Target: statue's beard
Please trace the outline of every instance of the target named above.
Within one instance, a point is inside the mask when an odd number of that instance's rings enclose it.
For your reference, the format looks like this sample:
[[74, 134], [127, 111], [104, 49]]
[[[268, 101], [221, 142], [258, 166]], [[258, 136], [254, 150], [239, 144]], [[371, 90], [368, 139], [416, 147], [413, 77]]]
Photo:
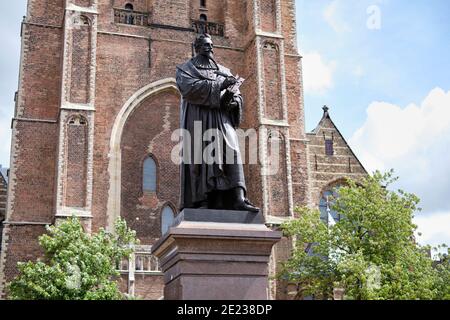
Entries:
[[211, 52], [208, 52], [207, 55], [208, 58], [214, 60], [214, 54], [211, 50]]
[[206, 52], [201, 54], [202, 57], [206, 59], [209, 59], [214, 60], [214, 54], [211, 50], [211, 52]]
[[211, 51], [210, 53], [206, 53], [198, 54], [194, 59], [194, 64], [198, 67], [204, 68], [207, 69], [218, 69], [218, 66], [214, 58], [214, 55]]

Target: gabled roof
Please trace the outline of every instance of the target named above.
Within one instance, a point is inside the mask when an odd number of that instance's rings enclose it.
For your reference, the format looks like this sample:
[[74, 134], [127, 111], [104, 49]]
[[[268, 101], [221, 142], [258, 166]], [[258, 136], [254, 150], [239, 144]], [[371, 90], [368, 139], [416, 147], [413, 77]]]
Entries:
[[[332, 121], [328, 111], [329, 111], [329, 107], [325, 105], [322, 109], [324, 110], [323, 115], [321, 119], [315, 129], [309, 133], [307, 134], [317, 134], [321, 127], [323, 127], [323, 123], [324, 123], [326, 119], [329, 119], [338, 132], [340, 133], [333, 121]], [[342, 137], [342, 134], [341, 135]]]
[[355, 158], [364, 170], [367, 174], [368, 173], [367, 171], [361, 162], [355, 154], [340, 131], [331, 118], [329, 112], [329, 107], [325, 105], [322, 109], [324, 110], [323, 115], [321, 119], [315, 129], [309, 133], [306, 134], [309, 135], [317, 135], [320, 129], [324, 126], [324, 121], [329, 120], [334, 128], [338, 133], [341, 137], [349, 149], [351, 153]]

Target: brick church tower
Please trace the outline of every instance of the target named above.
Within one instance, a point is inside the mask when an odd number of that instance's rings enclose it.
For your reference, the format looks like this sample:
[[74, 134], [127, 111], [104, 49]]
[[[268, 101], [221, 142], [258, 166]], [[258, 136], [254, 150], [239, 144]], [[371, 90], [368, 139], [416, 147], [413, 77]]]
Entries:
[[[245, 166], [249, 198], [262, 209], [269, 225], [276, 226], [293, 216], [295, 205], [315, 204], [313, 190], [320, 191], [311, 179], [310, 159], [314, 159], [307, 147], [308, 137], [305, 132], [302, 89], [301, 58], [298, 52], [294, 0], [28, 0], [27, 14], [22, 25], [22, 51], [18, 91], [13, 122], [11, 159], [6, 220], [4, 225], [0, 263], [0, 294], [5, 295], [5, 286], [17, 273], [16, 262], [36, 259], [41, 253], [36, 239], [45, 231], [45, 226], [74, 215], [81, 218], [87, 230], [95, 231], [102, 227], [111, 228], [116, 217], [124, 217], [129, 226], [136, 231], [142, 245], [130, 259], [118, 266], [122, 273], [121, 287], [126, 292], [150, 299], [162, 297], [162, 278], [156, 261], [149, 253], [150, 246], [159, 239], [167, 224], [178, 212], [179, 194], [179, 167], [171, 161], [171, 152], [176, 143], [171, 135], [179, 126], [180, 98], [175, 81], [175, 66], [192, 57], [192, 42], [198, 32], [205, 31], [213, 36], [217, 61], [247, 79], [242, 88], [245, 104], [242, 129], [256, 129], [258, 136], [258, 163]], [[266, 175], [273, 139], [278, 139], [281, 146], [278, 172], [274, 175]], [[274, 250], [270, 271], [275, 272], [276, 262], [285, 259], [289, 252], [290, 241], [284, 239]], [[279, 284], [271, 283], [272, 298], [286, 298], [287, 291]], [[352, 154], [342, 149], [343, 157]]]

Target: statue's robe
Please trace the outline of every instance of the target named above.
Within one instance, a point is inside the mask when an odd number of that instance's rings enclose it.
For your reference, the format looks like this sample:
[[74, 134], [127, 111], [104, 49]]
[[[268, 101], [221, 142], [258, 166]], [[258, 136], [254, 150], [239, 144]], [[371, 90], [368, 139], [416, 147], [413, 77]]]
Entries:
[[[220, 104], [225, 91], [219, 90], [226, 77], [215, 74], [213, 69], [205, 69], [197, 68], [191, 60], [177, 67], [176, 78], [178, 88], [182, 96], [181, 105], [181, 128], [190, 134], [183, 133], [181, 175], [181, 209], [195, 207], [199, 202], [206, 201], [208, 193], [215, 191], [225, 191], [241, 186], [246, 192], [246, 188], [238, 138], [236, 134], [236, 129], [239, 125], [243, 106], [243, 99], [239, 92], [234, 94], [232, 100], [238, 103], [238, 107], [231, 110]], [[210, 128], [214, 134], [223, 136], [223, 143], [218, 139], [210, 141], [204, 141], [203, 136]], [[210, 153], [214, 156], [214, 162], [204, 160], [203, 153], [207, 147], [211, 148], [214, 142], [215, 151]], [[218, 64], [220, 72], [231, 76], [230, 70]], [[195, 132], [194, 128], [197, 121], [197, 131], [200, 127], [202, 132]], [[226, 159], [232, 159], [232, 164]]]

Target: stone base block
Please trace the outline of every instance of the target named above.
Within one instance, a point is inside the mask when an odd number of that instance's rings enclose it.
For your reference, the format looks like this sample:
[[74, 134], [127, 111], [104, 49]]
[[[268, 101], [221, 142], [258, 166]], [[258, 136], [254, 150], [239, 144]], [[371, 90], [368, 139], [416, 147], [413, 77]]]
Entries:
[[[152, 251], [160, 260], [160, 265], [164, 274], [165, 290], [165, 299], [170, 300], [267, 300], [269, 296], [268, 287], [269, 260], [273, 245], [281, 239], [281, 232], [275, 232], [267, 228], [263, 223], [263, 218], [253, 213], [218, 210], [200, 210], [196, 213], [189, 209], [189, 211], [180, 213], [179, 217], [167, 234], [153, 247]], [[233, 212], [238, 214], [232, 216]]]

